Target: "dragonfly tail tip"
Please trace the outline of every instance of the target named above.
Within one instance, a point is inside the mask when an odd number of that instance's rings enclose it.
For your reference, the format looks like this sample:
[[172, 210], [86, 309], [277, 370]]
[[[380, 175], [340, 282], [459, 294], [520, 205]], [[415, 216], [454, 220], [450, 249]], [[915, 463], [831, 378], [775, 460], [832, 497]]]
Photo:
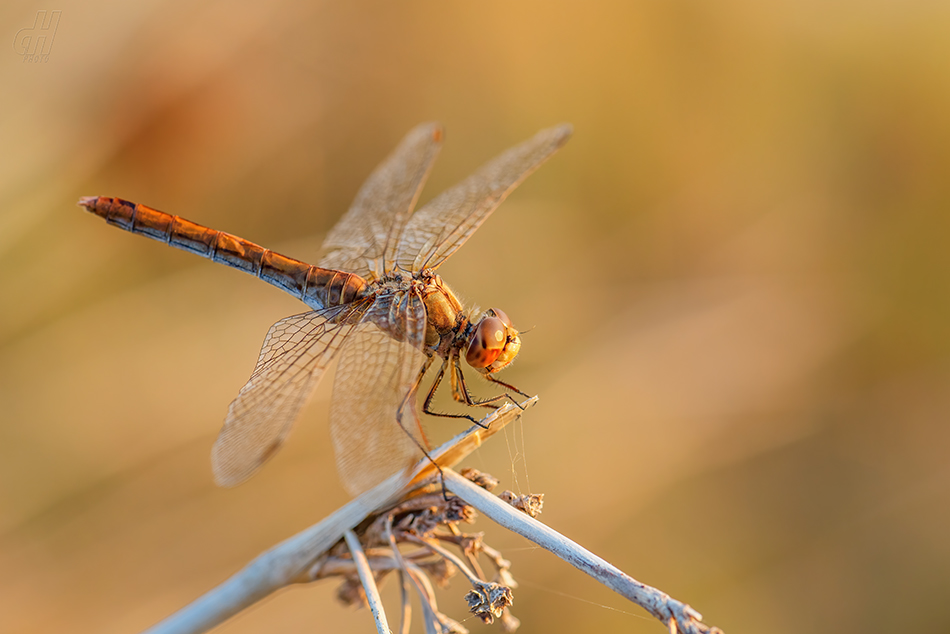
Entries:
[[82, 196], [78, 201], [77, 205], [91, 211], [95, 204], [98, 197], [94, 196]]

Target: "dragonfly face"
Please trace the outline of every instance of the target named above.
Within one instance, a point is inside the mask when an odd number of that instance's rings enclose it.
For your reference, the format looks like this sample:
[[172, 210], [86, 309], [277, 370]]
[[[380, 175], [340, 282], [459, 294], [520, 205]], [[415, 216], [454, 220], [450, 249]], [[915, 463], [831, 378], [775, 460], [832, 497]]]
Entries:
[[[423, 378], [435, 359], [443, 361], [421, 408], [427, 414], [477, 421], [472, 415], [435, 412], [432, 397], [448, 372], [453, 398], [463, 405], [495, 407], [514, 393], [527, 395], [493, 375], [511, 364], [521, 348], [519, 333], [503, 311], [491, 308], [476, 322], [468, 317], [457, 297], [435, 271], [460, 248], [514, 188], [567, 141], [572, 131], [567, 124], [548, 129], [497, 156], [468, 178], [414, 212], [414, 206], [443, 140], [441, 126], [429, 123], [415, 127], [367, 179], [351, 207], [326, 238], [322, 260], [312, 265], [281, 255], [237, 237], [144, 206], [114, 198], [90, 197], [81, 199], [80, 205], [119, 227], [247, 272], [296, 296], [314, 310], [277, 321], [267, 333], [254, 372], [229, 407], [225, 423], [211, 454], [216, 481], [225, 486], [237, 485], [255, 472], [282, 444], [302, 408], [332, 360], [339, 357], [330, 409], [330, 429], [342, 483], [351, 494], [359, 494], [423, 455], [428, 444], [418, 416], [416, 398]], [[479, 401], [468, 392], [460, 363], [462, 358], [486, 379], [506, 393]]]
[[479, 322], [475, 326], [469, 341], [465, 358], [468, 364], [483, 374], [490, 374], [501, 370], [510, 365], [519, 352], [521, 343], [518, 331], [512, 327], [510, 320], [506, 314], [499, 309], [489, 309]]

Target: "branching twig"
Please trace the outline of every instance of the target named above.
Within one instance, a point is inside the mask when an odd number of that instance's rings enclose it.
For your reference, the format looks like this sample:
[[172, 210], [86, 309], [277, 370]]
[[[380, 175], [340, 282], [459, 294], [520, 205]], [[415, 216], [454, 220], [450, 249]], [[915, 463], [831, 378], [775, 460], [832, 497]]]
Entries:
[[[311, 570], [319, 558], [343, 537], [344, 531], [354, 528], [367, 517], [395, 501], [403, 491], [412, 489], [418, 482], [432, 477], [437, 471], [428, 461], [421, 461], [412, 474], [397, 474], [351, 501], [323, 520], [263, 553], [223, 583], [148, 630], [144, 634], [197, 634], [206, 631], [278, 590], [294, 583], [311, 581], [317, 573]], [[457, 463], [522, 413], [522, 408], [506, 404], [481, 421], [487, 428], [476, 426], [448, 442], [430, 454], [440, 465], [449, 467]], [[538, 399], [534, 398], [521, 405], [525, 408], [535, 404]]]
[[[648, 611], [676, 634], [721, 634], [721, 630], [701, 623], [702, 616], [693, 608], [648, 585], [639, 582], [563, 536], [450, 469], [485, 440], [520, 415], [521, 409], [509, 405], [498, 409], [481, 422], [489, 428], [476, 427], [430, 453], [443, 472], [445, 488], [459, 498], [417, 494], [392, 505], [426, 481], [439, 477], [436, 467], [422, 460], [412, 474], [398, 474], [352, 501], [321, 522], [265, 552], [224, 583], [149, 630], [147, 634], [198, 634], [216, 625], [282, 587], [334, 575], [354, 576], [356, 556], [352, 559], [331, 548], [365, 519], [379, 514], [378, 520], [362, 525], [363, 543], [391, 548], [387, 553], [374, 554], [369, 566], [379, 574], [398, 569], [403, 589], [403, 632], [408, 626], [409, 607], [406, 586], [414, 586], [421, 599], [427, 631], [464, 631], [463, 627], [437, 611], [428, 575], [447, 578], [446, 562], [450, 560], [471, 579], [477, 591], [467, 596], [481, 618], [501, 618], [503, 628], [510, 632], [519, 624], [507, 610], [514, 581], [508, 571], [509, 563], [496, 551], [481, 544], [480, 535], [463, 535], [453, 526], [472, 514], [467, 505], [452, 504], [460, 499], [503, 526], [522, 535], [585, 572]], [[471, 561], [481, 552], [489, 556], [499, 573], [496, 584], [484, 581], [479, 570], [473, 573], [459, 559], [438, 545], [437, 540], [457, 545]], [[425, 553], [400, 554], [391, 519], [399, 512], [402, 518], [397, 527], [401, 540], [418, 542], [444, 559], [428, 561]], [[540, 510], [540, 497], [512, 501], [528, 511]], [[444, 523], [451, 530], [437, 535], [430, 530]], [[537, 399], [530, 399], [524, 406], [532, 406]]]
[[611, 589], [645, 609], [676, 632], [671, 622], [684, 634], [710, 634], [722, 631], [701, 623], [702, 615], [688, 605], [674, 599], [657, 589], [637, 581], [620, 570], [537, 520], [518, 510], [451, 470], [445, 470], [445, 484], [449, 491], [460, 497], [497, 523], [510, 530], [518, 533], [593, 577]]
[[374, 576], [358, 538], [351, 529], [344, 532], [344, 538], [349, 549], [359, 577], [365, 591], [365, 595], [376, 625], [379, 634], [390, 634], [389, 626], [385, 614]]
[[[394, 557], [402, 567], [401, 571], [414, 586], [420, 599], [424, 614], [424, 622], [427, 633], [434, 632], [455, 632], [459, 634], [467, 634], [467, 630], [438, 611], [435, 595], [426, 575], [419, 567], [405, 560], [399, 550], [392, 529], [392, 516], [391, 512], [386, 518], [385, 529], [385, 536], [391, 547]], [[403, 602], [403, 619], [401, 623], [401, 632], [409, 632], [410, 607], [408, 600], [405, 581], [403, 580], [402, 598]]]

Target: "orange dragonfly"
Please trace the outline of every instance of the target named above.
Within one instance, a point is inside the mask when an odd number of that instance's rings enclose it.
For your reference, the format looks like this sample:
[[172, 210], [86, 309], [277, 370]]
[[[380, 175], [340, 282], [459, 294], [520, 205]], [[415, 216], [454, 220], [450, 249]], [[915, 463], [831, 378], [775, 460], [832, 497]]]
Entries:
[[[416, 395], [424, 375], [437, 357], [442, 363], [421, 408], [426, 414], [478, 421], [470, 415], [432, 411], [432, 397], [448, 372], [453, 399], [468, 406], [495, 406], [511, 392], [526, 394], [493, 376], [512, 362], [520, 348], [519, 334], [503, 311], [493, 308], [480, 315], [466, 310], [435, 270], [471, 236], [506, 196], [571, 137], [571, 126], [564, 124], [545, 130], [491, 160], [470, 177], [446, 191], [413, 214], [417, 198], [441, 146], [443, 131], [439, 124], [429, 123], [415, 127], [364, 183], [351, 207], [323, 242], [325, 254], [317, 267], [276, 253], [245, 240], [141, 205], [110, 197], [83, 197], [79, 204], [114, 225], [252, 274], [300, 298], [312, 311], [281, 319], [268, 330], [254, 371], [228, 409], [227, 418], [211, 453], [216, 482], [231, 487], [247, 479], [279, 449], [331, 360], [340, 355], [330, 408], [331, 433], [341, 480], [349, 493], [356, 496], [425, 455], [429, 446], [417, 413]], [[462, 372], [461, 357], [484, 378], [503, 387], [506, 393], [480, 401], [470, 394]]]

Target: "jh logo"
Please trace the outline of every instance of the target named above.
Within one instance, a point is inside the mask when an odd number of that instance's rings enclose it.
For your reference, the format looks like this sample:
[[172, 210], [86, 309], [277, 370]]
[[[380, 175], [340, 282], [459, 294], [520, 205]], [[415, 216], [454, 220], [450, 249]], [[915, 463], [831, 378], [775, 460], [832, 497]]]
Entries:
[[14, 41], [14, 49], [18, 55], [22, 56], [24, 63], [32, 63], [47, 62], [61, 15], [62, 11], [58, 10], [51, 11], [39, 10], [32, 28], [23, 28], [17, 32]]

